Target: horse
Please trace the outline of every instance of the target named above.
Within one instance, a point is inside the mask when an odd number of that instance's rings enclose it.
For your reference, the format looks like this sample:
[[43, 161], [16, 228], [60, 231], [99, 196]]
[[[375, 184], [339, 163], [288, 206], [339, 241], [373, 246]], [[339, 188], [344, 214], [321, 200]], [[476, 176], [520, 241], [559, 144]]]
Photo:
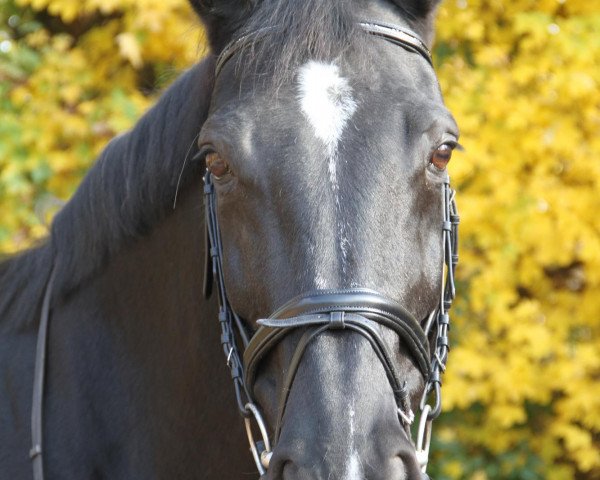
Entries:
[[[190, 0], [205, 27], [211, 53], [177, 79], [132, 129], [111, 141], [52, 224], [49, 239], [0, 264], [0, 473], [2, 479], [239, 479], [260, 477], [265, 480], [338, 479], [396, 480], [424, 478], [431, 422], [439, 413], [441, 375], [448, 355], [448, 311], [453, 297], [457, 215], [446, 167], [458, 142], [458, 126], [444, 104], [429, 54], [437, 0]], [[416, 412], [421, 412], [416, 442], [411, 437]]]

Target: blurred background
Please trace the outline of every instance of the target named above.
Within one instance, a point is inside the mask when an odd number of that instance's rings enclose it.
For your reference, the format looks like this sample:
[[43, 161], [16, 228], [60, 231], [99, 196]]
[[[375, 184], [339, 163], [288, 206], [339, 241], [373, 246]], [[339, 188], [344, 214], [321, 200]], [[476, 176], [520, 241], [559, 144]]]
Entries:
[[[430, 475], [437, 479], [600, 479], [600, 3], [590, 0], [446, 0], [440, 9], [434, 58], [447, 103], [458, 120], [466, 152], [456, 155], [450, 168], [462, 218], [458, 300], [454, 309], [452, 337], [453, 347], [443, 390], [445, 412], [435, 425]], [[25, 248], [47, 235], [47, 223], [73, 191], [108, 139], [131, 126], [179, 73], [206, 53], [203, 33], [185, 0], [0, 0], [0, 257]]]

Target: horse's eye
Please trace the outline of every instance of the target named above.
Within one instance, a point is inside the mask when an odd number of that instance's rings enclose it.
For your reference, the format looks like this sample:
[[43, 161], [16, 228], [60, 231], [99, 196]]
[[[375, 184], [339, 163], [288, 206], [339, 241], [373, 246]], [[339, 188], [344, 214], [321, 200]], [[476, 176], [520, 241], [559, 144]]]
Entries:
[[211, 152], [206, 155], [205, 159], [207, 168], [214, 177], [218, 179], [224, 176], [230, 172], [229, 166], [225, 160], [216, 152]]
[[431, 163], [439, 170], [444, 170], [452, 157], [452, 153], [454, 148], [451, 144], [446, 143], [439, 146], [434, 152], [431, 159]]

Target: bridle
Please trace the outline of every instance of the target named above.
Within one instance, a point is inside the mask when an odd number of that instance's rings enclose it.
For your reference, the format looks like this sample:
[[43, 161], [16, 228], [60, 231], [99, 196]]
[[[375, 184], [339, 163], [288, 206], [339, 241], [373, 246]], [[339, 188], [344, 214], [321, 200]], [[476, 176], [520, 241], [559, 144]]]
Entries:
[[[223, 253], [217, 213], [217, 201], [211, 173], [207, 171], [204, 178], [207, 252], [205, 266], [204, 295], [210, 296], [213, 281], [217, 286], [222, 347], [230, 369], [239, 411], [243, 417], [252, 455], [261, 476], [266, 473], [272, 454], [272, 447], [265, 422], [254, 399], [253, 386], [261, 360], [288, 334], [298, 329], [304, 329], [291, 360], [284, 382], [273, 439], [277, 442], [281, 429], [288, 395], [304, 353], [311, 342], [322, 333], [331, 330], [348, 330], [358, 333], [369, 342], [382, 364], [393, 391], [400, 421], [410, 439], [415, 416], [410, 407], [406, 383], [401, 380], [393, 361], [393, 357], [379, 332], [381, 326], [395, 332], [408, 348], [426, 383], [420, 405], [420, 418], [415, 446], [417, 459], [424, 473], [427, 465], [433, 420], [441, 413], [441, 376], [445, 369], [449, 350], [448, 335], [450, 320], [448, 312], [455, 296], [454, 272], [458, 259], [458, 217], [455, 200], [455, 193], [450, 187], [448, 178], [442, 185], [443, 213], [442, 233], [444, 264], [440, 303], [430, 314], [424, 327], [402, 306], [378, 293], [368, 289], [322, 290], [304, 294], [288, 302], [267, 319], [257, 320], [259, 327], [250, 339], [244, 323], [230, 306], [224, 280]], [[48, 328], [55, 271], [53, 266], [44, 294], [36, 350], [31, 424], [32, 434], [32, 447], [30, 451], [34, 480], [43, 480], [43, 400]], [[360, 26], [366, 33], [383, 38], [405, 49], [419, 54], [432, 66], [430, 53], [423, 41], [414, 32], [401, 27], [371, 22], [359, 22]], [[229, 59], [268, 28], [239, 37], [227, 45], [217, 59], [216, 77]], [[262, 439], [255, 440], [252, 425], [254, 419]], [[240, 351], [240, 345], [244, 347], [243, 360]], [[434, 339], [432, 348], [427, 337]]]
[[[445, 370], [449, 349], [448, 333], [450, 321], [449, 313], [455, 294], [454, 272], [458, 261], [458, 228], [459, 220], [455, 200], [455, 193], [450, 187], [448, 178], [442, 185], [443, 215], [442, 232], [444, 265], [440, 301], [423, 326], [402, 306], [378, 293], [368, 289], [322, 290], [306, 293], [290, 301], [266, 319], [257, 319], [258, 330], [249, 338], [243, 321], [232, 308], [227, 295], [224, 278], [222, 245], [217, 213], [217, 200], [211, 172], [207, 170], [204, 178], [207, 236], [207, 250], [205, 294], [209, 296], [213, 279], [217, 286], [222, 347], [230, 369], [239, 410], [244, 419], [251, 451], [260, 476], [265, 475], [273, 452], [266, 425], [253, 394], [253, 388], [260, 362], [285, 337], [293, 331], [300, 329], [304, 330], [293, 354], [284, 379], [279, 400], [273, 438], [274, 444], [279, 439], [288, 396], [303, 356], [310, 343], [322, 333], [331, 330], [348, 330], [360, 334], [369, 342], [382, 364], [393, 391], [399, 418], [409, 438], [415, 417], [410, 407], [406, 383], [402, 382], [387, 346], [379, 332], [381, 326], [394, 331], [408, 348], [425, 381], [425, 387], [420, 404], [420, 418], [415, 445], [417, 459], [422, 471], [426, 472], [433, 420], [441, 413], [441, 375]], [[412, 31], [400, 27], [370, 22], [359, 22], [361, 29], [420, 55], [433, 67], [430, 53], [423, 41]], [[269, 30], [268, 28], [241, 36], [227, 45], [217, 60], [216, 69], [217, 76], [232, 57]], [[262, 439], [255, 440], [252, 425], [254, 419]], [[434, 342], [431, 348], [427, 337], [431, 335]], [[244, 348], [243, 357], [240, 352], [240, 345]]]
[[[269, 465], [272, 450], [265, 422], [255, 401], [252, 390], [260, 361], [287, 335], [296, 329], [305, 328], [290, 362], [282, 387], [273, 439], [278, 441], [288, 396], [302, 357], [311, 341], [327, 330], [349, 330], [361, 334], [371, 345], [382, 364], [393, 391], [400, 420], [410, 438], [410, 428], [415, 418], [409, 404], [406, 383], [402, 382], [393, 362], [393, 358], [379, 332], [378, 325], [391, 329], [404, 341], [426, 382], [420, 405], [421, 414], [415, 447], [418, 462], [424, 473], [427, 465], [433, 420], [441, 413], [441, 375], [444, 371], [449, 351], [448, 331], [450, 322], [449, 311], [455, 294], [454, 272], [458, 259], [457, 253], [458, 217], [454, 195], [447, 181], [443, 185], [443, 219], [442, 229], [445, 270], [445, 278], [439, 304], [430, 314], [424, 328], [405, 308], [393, 301], [369, 289], [322, 290], [302, 295], [290, 301], [267, 319], [257, 320], [259, 327], [252, 337], [248, 339], [246, 328], [229, 303], [225, 288], [223, 272], [223, 252], [216, 210], [216, 196], [211, 174], [207, 171], [205, 178], [206, 215], [212, 276], [216, 280], [219, 299], [219, 319], [222, 345], [231, 373], [239, 411], [244, 418], [251, 451], [259, 473], [264, 476]], [[256, 442], [252, 429], [252, 418], [257, 423], [262, 439]], [[431, 356], [428, 335], [435, 330], [435, 342]], [[244, 346], [243, 362], [237, 342]]]

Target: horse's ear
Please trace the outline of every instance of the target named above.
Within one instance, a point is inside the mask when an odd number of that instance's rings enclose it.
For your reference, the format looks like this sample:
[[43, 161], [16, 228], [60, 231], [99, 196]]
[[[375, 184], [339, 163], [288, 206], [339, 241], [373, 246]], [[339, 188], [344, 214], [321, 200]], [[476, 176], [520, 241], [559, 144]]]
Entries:
[[241, 26], [256, 4], [258, 0], [189, 0], [193, 8], [199, 16], [204, 24], [207, 30], [210, 46], [213, 52], [218, 54], [231, 38], [233, 33]]
[[435, 12], [438, 6], [441, 2], [441, 0], [393, 0], [401, 9], [405, 11], [415, 19], [421, 19], [430, 16], [435, 15]]
[[421, 34], [426, 42], [431, 46], [434, 36], [434, 22], [438, 7], [442, 0], [392, 0], [405, 13], [415, 29]]

